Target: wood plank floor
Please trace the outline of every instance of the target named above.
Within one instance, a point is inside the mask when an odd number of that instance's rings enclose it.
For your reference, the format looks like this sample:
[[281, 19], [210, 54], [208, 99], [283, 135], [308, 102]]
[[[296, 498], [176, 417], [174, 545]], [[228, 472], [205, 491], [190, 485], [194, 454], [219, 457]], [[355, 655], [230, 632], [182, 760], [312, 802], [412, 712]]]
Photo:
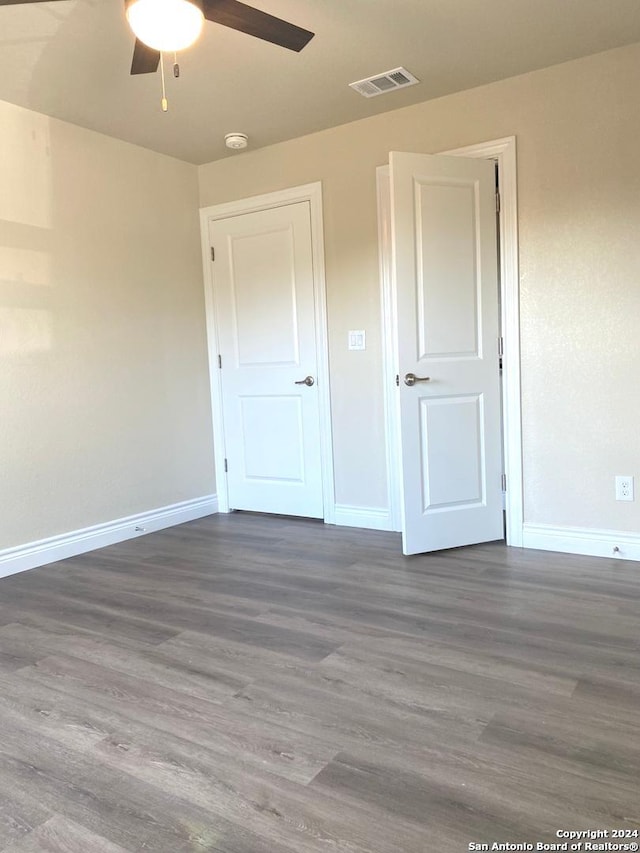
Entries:
[[0, 850], [9, 853], [202, 853], [458, 853], [483, 843], [558, 843], [557, 830], [640, 828], [640, 564], [513, 549], [493, 544], [403, 559], [398, 535], [325, 526], [311, 521], [237, 514], [214, 516], [0, 581]]

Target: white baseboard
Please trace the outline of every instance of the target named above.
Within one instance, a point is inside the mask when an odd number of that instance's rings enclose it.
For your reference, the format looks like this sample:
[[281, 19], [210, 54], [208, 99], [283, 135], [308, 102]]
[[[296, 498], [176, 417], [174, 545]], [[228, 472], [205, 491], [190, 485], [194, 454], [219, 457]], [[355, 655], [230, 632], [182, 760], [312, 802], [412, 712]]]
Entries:
[[218, 512], [218, 503], [216, 495], [209, 495], [203, 497], [174, 504], [100, 524], [8, 549], [0, 550], [0, 578], [16, 573], [34, 568], [176, 525], [197, 519]]
[[632, 560], [640, 560], [640, 534], [617, 531], [586, 528], [564, 527], [553, 525], [525, 523], [523, 527], [523, 547], [586, 555]]
[[388, 531], [394, 530], [389, 510], [385, 509], [335, 504], [335, 511], [334, 522], [336, 525]]

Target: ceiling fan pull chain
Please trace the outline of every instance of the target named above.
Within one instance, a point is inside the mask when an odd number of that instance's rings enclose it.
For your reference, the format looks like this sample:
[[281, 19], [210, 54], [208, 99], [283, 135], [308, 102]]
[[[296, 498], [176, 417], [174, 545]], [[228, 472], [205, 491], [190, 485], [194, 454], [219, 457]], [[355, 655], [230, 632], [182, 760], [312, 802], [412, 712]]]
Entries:
[[173, 71], [175, 79], [180, 77], [180, 69], [177, 58], [177, 52], [174, 52], [174, 60]]
[[163, 113], [168, 111], [168, 102], [166, 96], [165, 82], [164, 65], [163, 55], [161, 52], [160, 57], [161, 76], [162, 86], [162, 97], [161, 104]]

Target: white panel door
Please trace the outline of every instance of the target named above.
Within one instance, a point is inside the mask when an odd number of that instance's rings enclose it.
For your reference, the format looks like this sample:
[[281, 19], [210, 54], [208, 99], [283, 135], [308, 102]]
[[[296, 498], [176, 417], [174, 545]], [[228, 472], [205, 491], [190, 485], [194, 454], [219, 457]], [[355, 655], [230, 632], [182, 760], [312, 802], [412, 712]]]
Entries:
[[313, 266], [309, 202], [301, 202], [210, 222], [210, 240], [215, 252], [213, 276], [218, 338], [222, 364], [221, 373], [229, 508], [321, 518], [323, 514]]
[[501, 411], [498, 346], [499, 329], [494, 165], [491, 161], [392, 152], [390, 158], [392, 221], [392, 264], [395, 288], [398, 349], [404, 554], [413, 554], [503, 538]]

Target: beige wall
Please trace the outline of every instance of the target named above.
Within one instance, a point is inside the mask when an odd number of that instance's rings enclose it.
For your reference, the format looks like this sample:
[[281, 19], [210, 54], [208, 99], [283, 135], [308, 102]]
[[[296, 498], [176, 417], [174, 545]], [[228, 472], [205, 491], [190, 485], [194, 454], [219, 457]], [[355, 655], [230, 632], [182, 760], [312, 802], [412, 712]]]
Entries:
[[[528, 522], [640, 531], [640, 503], [615, 503], [613, 496], [614, 474], [635, 474], [640, 492], [640, 399], [637, 392], [640, 367], [640, 171], [637, 152], [640, 135], [640, 45], [635, 45], [386, 114], [200, 167], [200, 201], [203, 206], [317, 180], [323, 182], [337, 501], [346, 505], [384, 507], [386, 496], [382, 411], [379, 293], [376, 236], [375, 166], [387, 162], [389, 150], [436, 152], [509, 135], [517, 135], [520, 236], [525, 499], [525, 517]], [[349, 328], [368, 330], [366, 353], [347, 352], [346, 339]]]
[[0, 102], [0, 549], [208, 494], [214, 490], [198, 213], [196, 167]]

